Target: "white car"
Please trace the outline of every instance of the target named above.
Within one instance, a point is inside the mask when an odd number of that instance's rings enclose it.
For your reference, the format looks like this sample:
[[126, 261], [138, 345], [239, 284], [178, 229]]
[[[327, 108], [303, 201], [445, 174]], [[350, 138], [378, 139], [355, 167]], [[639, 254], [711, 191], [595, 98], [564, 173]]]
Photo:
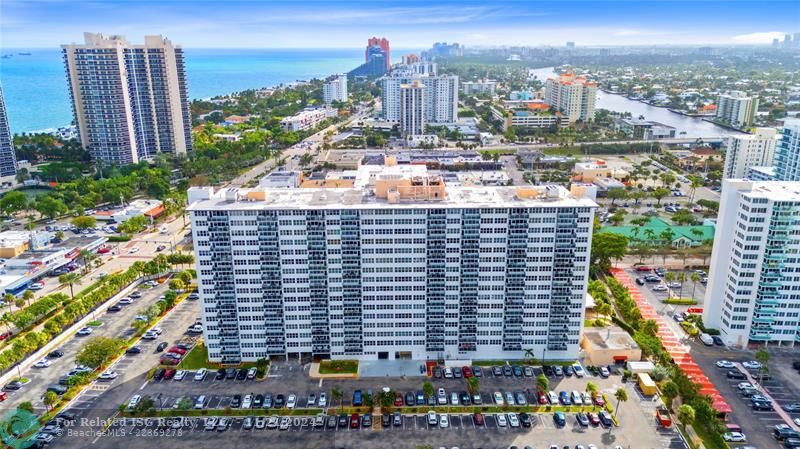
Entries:
[[132, 299], [128, 297], [123, 297], [118, 303], [118, 304], [125, 305], [129, 305], [133, 303]]
[[742, 382], [738, 384], [737, 387], [739, 390], [752, 389], [756, 389], [756, 387], [750, 383], [748, 382]]
[[129, 254], [134, 254], [140, 251], [138, 247], [134, 247], [128, 250]]
[[211, 416], [213, 417], [210, 417], [206, 418], [204, 430], [208, 431], [212, 431], [216, 429], [217, 421], [217, 417]]
[[33, 366], [36, 368], [46, 368], [50, 366], [51, 366], [52, 362], [49, 359], [45, 358], [36, 362]]
[[449, 426], [449, 419], [447, 414], [440, 414], [439, 417], [439, 427], [442, 428], [448, 428]]
[[439, 405], [446, 405], [447, 403], [447, 399], [445, 390], [443, 388], [439, 388], [437, 394], [437, 401]]
[[321, 407], [326, 407], [327, 405], [327, 396], [325, 392], [321, 392], [318, 399], [318, 406]]
[[184, 418], [182, 417], [175, 417], [170, 419], [170, 428], [175, 429], [180, 429], [183, 427], [184, 423]]
[[505, 398], [507, 404], [512, 406], [515, 405], [515, 401], [513, 393], [509, 392], [507, 392]]
[[296, 405], [297, 398], [295, 394], [290, 394], [287, 399], [286, 406], [289, 409], [294, 409]]
[[154, 340], [158, 338], [158, 335], [150, 331], [147, 331], [141, 338], [144, 340]]
[[494, 395], [493, 395], [496, 405], [500, 406], [504, 405], [504, 401], [502, 393], [498, 392], [494, 392]]
[[742, 442], [746, 441], [746, 435], [740, 432], [729, 432], [724, 434], [723, 435], [723, 439], [727, 442]]
[[254, 379], [256, 375], [257, 371], [258, 370], [254, 367], [248, 370], [246, 377], [248, 379]]
[[186, 371], [184, 370], [177, 370], [173, 378], [173, 380], [177, 381], [181, 381], [186, 375]]
[[502, 427], [506, 427], [508, 423], [505, 415], [503, 414], [498, 414], [496, 417], [498, 426]]
[[205, 368], [200, 368], [194, 375], [194, 381], [203, 381], [205, 378], [207, 374], [207, 369]]
[[731, 361], [727, 360], [720, 360], [715, 363], [717, 367], [722, 368], [728, 369], [735, 368], [735, 363]]
[[114, 371], [108, 370], [104, 372], [99, 376], [99, 379], [104, 380], [112, 380], [117, 378], [118, 377], [118, 373]]
[[752, 361], [747, 361], [742, 363], [743, 367], [749, 370], [754, 370], [761, 369], [763, 365], [759, 362], [754, 360]]
[[518, 418], [516, 414], [512, 412], [513, 413], [508, 413], [508, 417], [509, 425], [513, 428], [519, 427], [520, 423]]
[[250, 394], [246, 394], [248, 395], [245, 395], [242, 401], [241, 408], [244, 409], [250, 409], [251, 407], [252, 401], [252, 397]]
[[141, 395], [135, 395], [131, 397], [127, 406], [130, 409], [134, 409], [141, 399]]
[[438, 424], [438, 419], [437, 414], [433, 411], [429, 411], [427, 414], [428, 424], [434, 426]]
[[77, 331], [77, 335], [80, 336], [87, 336], [91, 334], [92, 333], [92, 329], [88, 327], [84, 327]]
[[156, 334], [157, 335], [161, 335], [163, 331], [163, 329], [159, 327], [153, 327], [147, 332], [152, 332]]
[[652, 287], [653, 292], [654, 291], [659, 292], [667, 291], [668, 289], [668, 287], [662, 284], [659, 284]]
[[40, 290], [44, 288], [44, 283], [38, 282], [36, 283], [34, 283], [29, 286], [28, 289], [34, 291]]
[[291, 418], [287, 417], [283, 417], [280, 422], [279, 429], [282, 430], [287, 430], [290, 428], [291, 422]]
[[453, 378], [453, 372], [451, 368], [449, 367], [445, 367], [444, 370], [444, 378]]
[[683, 285], [679, 282], [669, 282], [668, 284], [667, 282], [667, 287], [675, 289], [680, 289], [682, 286]]

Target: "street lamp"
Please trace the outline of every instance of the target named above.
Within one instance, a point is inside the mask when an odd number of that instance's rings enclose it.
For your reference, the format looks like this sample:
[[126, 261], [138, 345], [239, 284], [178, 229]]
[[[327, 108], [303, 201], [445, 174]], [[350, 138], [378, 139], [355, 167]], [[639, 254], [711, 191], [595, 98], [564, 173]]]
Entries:
[[159, 402], [159, 411], [163, 411], [162, 393], [159, 393], [157, 397], [157, 398]]

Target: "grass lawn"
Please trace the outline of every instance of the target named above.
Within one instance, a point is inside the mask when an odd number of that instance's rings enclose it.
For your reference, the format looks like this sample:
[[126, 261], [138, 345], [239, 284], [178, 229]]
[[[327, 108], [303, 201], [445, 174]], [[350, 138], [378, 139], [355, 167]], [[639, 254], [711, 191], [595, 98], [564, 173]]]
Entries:
[[102, 322], [98, 320], [94, 320], [87, 323], [87, 326], [92, 327], [99, 327], [103, 325], [103, 322]]
[[208, 361], [208, 353], [207, 349], [204, 345], [199, 343], [186, 354], [178, 366], [179, 369], [188, 370], [196, 370], [201, 368], [218, 369], [218, 366]]
[[320, 363], [319, 372], [321, 374], [356, 374], [358, 371], [358, 361], [354, 360], [325, 360]]

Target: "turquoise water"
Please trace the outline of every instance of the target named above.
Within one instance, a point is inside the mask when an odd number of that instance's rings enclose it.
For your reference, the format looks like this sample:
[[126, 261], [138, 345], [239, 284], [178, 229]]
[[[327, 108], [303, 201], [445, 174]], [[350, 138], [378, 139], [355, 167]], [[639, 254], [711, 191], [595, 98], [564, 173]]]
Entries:
[[[324, 77], [330, 74], [348, 71], [363, 62], [363, 49], [187, 49], [185, 53], [190, 99], [203, 98], [253, 88], [267, 87], [299, 80]], [[14, 54], [9, 58], [0, 59], [0, 77], [12, 132], [18, 133], [70, 125], [72, 117], [67, 84], [60, 49], [1, 49], [0, 54]], [[18, 52], [31, 52], [30, 56], [19, 55]]]

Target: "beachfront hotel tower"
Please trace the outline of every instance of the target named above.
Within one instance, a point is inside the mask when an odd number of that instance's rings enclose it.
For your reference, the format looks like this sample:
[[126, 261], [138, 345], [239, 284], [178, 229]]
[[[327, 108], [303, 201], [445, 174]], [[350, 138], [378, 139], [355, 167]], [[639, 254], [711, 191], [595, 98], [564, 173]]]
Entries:
[[159, 153], [184, 154], [192, 149], [191, 122], [183, 50], [162, 36], [145, 36], [144, 45], [131, 44], [123, 36], [108, 36], [92, 33], [84, 33], [85, 43], [63, 45], [62, 49], [74, 114], [81, 142], [93, 158], [111, 164], [127, 164], [150, 158]]
[[15, 152], [13, 144], [13, 137], [10, 130], [3, 94], [2, 86], [0, 86], [0, 177], [15, 176], [17, 168]]
[[386, 165], [362, 165], [349, 185], [337, 184], [337, 188], [269, 188], [237, 189], [189, 188], [188, 197], [205, 339], [210, 361], [226, 363], [253, 361], [263, 357], [310, 357], [371, 360], [390, 359], [522, 359], [529, 349], [538, 359], [569, 360], [577, 358], [584, 313], [595, 202], [574, 196], [560, 186], [448, 186], [439, 173], [429, 172], [424, 165], [396, 165], [390, 156]]
[[780, 134], [780, 139], [776, 151], [774, 163], [775, 179], [786, 181], [800, 181], [800, 119], [786, 119]]

